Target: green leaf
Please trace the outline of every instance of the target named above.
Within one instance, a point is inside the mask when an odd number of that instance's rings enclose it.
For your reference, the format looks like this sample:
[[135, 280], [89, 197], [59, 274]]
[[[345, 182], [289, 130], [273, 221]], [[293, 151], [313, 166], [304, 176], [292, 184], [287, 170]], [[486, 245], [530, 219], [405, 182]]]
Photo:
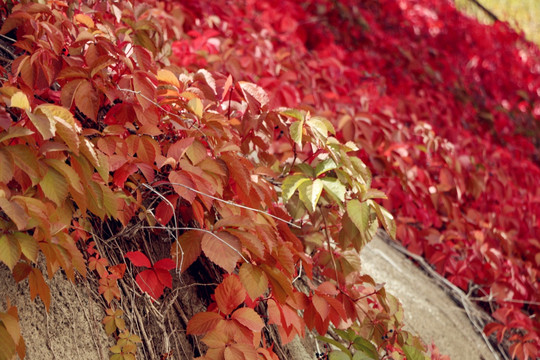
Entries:
[[403, 350], [406, 356], [407, 360], [425, 360], [426, 358], [422, 352], [422, 351], [417, 348], [413, 346], [407, 345], [403, 345]]
[[313, 167], [308, 164], [304, 163], [298, 163], [300, 164], [296, 164], [294, 167], [295, 170], [300, 170], [301, 172], [309, 177], [313, 178], [316, 177], [315, 174]]
[[327, 193], [331, 194], [334, 197], [338, 199], [342, 202], [345, 200], [346, 187], [337, 179], [332, 177], [325, 177], [321, 179], [320, 179], [323, 183], [324, 189]]
[[4, 262], [12, 271], [13, 268], [18, 261], [21, 254], [21, 250], [18, 242], [11, 236], [4, 234], [0, 237], [0, 261]]
[[369, 199], [378, 199], [376, 198], [383, 199], [387, 199], [387, 198], [386, 194], [382, 191], [377, 189], [370, 189], [363, 193], [362, 196], [362, 201], [365, 201]]
[[312, 182], [313, 183], [307, 182], [302, 183], [299, 187], [299, 194], [300, 198], [310, 213], [314, 212], [319, 199], [323, 189], [323, 182], [319, 179], [317, 179]]
[[356, 157], [349, 157], [350, 160], [353, 166], [353, 167], [356, 171], [361, 177], [361, 183], [366, 185], [366, 189], [371, 187], [372, 177], [371, 171], [369, 169], [362, 161], [362, 160]]
[[290, 129], [289, 128], [291, 138], [297, 145], [301, 147], [302, 145], [302, 137], [303, 125], [303, 121], [298, 121], [291, 124]]
[[335, 129], [333, 125], [328, 119], [318, 116], [314, 116], [309, 120], [316, 120], [323, 123], [325, 127], [327, 132], [331, 132], [330, 133], [335, 135], [336, 134]]
[[376, 347], [369, 341], [368, 340], [361, 337], [356, 337], [353, 343], [353, 347], [357, 350], [362, 352], [366, 354], [368, 359], [379, 359], [379, 356]]
[[394, 239], [396, 238], [396, 226], [393, 215], [387, 210], [372, 200], [368, 200], [369, 205], [374, 208], [376, 214], [380, 222], [383, 226], [388, 234]]
[[279, 114], [290, 117], [294, 118], [302, 122], [305, 120], [305, 112], [295, 109], [286, 109], [281, 111], [280, 110]]
[[21, 232], [15, 232], [13, 235], [18, 242], [21, 250], [24, 255], [30, 260], [35, 263], [37, 259], [38, 249], [38, 244], [35, 238], [25, 233]]
[[327, 343], [333, 345], [338, 348], [344, 352], [349, 352], [349, 350], [344, 345], [337, 341], [331, 338], [319, 335], [317, 338], [319, 340]]
[[310, 180], [309, 178], [302, 174], [296, 174], [286, 177], [282, 184], [282, 197], [284, 202], [288, 201], [292, 196], [298, 187], [303, 183]]
[[358, 351], [353, 355], [352, 360], [371, 360], [375, 359], [375, 360], [379, 359], [379, 357], [375, 357], [375, 358], [368, 355], [362, 351]]
[[369, 226], [369, 205], [365, 202], [361, 202], [357, 199], [353, 199], [348, 202], [346, 206], [348, 215], [360, 232], [364, 232], [368, 230]]
[[313, 117], [306, 121], [306, 123], [311, 129], [314, 134], [315, 135], [325, 141], [328, 136], [328, 131], [327, 127], [324, 122], [320, 120], [320, 118]]
[[43, 192], [48, 199], [52, 201], [58, 206], [62, 204], [66, 198], [68, 193], [68, 185], [66, 180], [63, 175], [54, 169], [53, 168], [49, 168], [46, 174], [40, 182], [39, 184]]
[[333, 170], [337, 168], [336, 164], [332, 158], [328, 158], [318, 164], [317, 165], [315, 169], [315, 174], [317, 177], [322, 174], [329, 171]]
[[329, 360], [350, 360], [352, 357], [349, 351], [346, 352], [342, 351], [331, 351], [329, 354]]

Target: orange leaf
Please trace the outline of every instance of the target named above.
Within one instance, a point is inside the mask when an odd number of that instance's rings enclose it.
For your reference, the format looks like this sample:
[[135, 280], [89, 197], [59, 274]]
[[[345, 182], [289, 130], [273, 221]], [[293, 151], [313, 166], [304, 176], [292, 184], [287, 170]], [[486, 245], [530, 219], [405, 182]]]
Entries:
[[41, 298], [44, 304], [47, 311], [48, 312], [50, 308], [51, 299], [50, 290], [44, 279], [42, 274], [40, 270], [33, 267], [29, 275], [29, 283], [31, 299], [34, 300], [38, 294], [40, 298]]
[[260, 296], [263, 295], [268, 288], [268, 280], [266, 274], [258, 267], [248, 263], [245, 263], [240, 266], [239, 275], [240, 279], [248, 294], [251, 299], [255, 299]]
[[191, 264], [197, 260], [201, 253], [201, 242], [203, 233], [198, 231], [188, 231], [181, 235], [173, 244], [171, 248], [171, 256], [181, 268], [181, 272], [184, 272]]
[[99, 97], [95, 89], [92, 84], [87, 80], [83, 80], [77, 88], [74, 97], [76, 106], [80, 109], [82, 113], [92, 120], [96, 121], [99, 107]]
[[193, 142], [194, 138], [190, 137], [192, 138], [186, 138], [179, 140], [170, 146], [167, 153], [167, 157], [172, 157], [174, 160], [179, 161], [183, 156], [187, 149], [188, 148], [190, 147]]
[[215, 328], [220, 321], [223, 321], [223, 317], [219, 314], [212, 312], [202, 312], [194, 315], [189, 321], [187, 325], [186, 333], [190, 335], [201, 335], [206, 333], [210, 331]]
[[228, 273], [232, 273], [235, 268], [237, 263], [240, 258], [241, 245], [238, 239], [229, 233], [223, 232], [218, 232], [216, 235], [205, 233], [202, 240], [201, 246], [204, 253], [210, 260], [227, 271]]
[[253, 346], [247, 344], [240, 343], [236, 344], [232, 344], [225, 348], [224, 356], [225, 360], [254, 360], [258, 359], [257, 352]]
[[264, 323], [260, 316], [251, 308], [244, 307], [238, 309], [231, 315], [231, 319], [235, 320], [242, 325], [254, 332], [260, 332], [264, 326]]
[[246, 291], [237, 275], [231, 275], [226, 277], [220, 285], [218, 285], [215, 291], [215, 297], [217, 305], [220, 311], [227, 315], [228, 315], [241, 304], [243, 303], [246, 297]]

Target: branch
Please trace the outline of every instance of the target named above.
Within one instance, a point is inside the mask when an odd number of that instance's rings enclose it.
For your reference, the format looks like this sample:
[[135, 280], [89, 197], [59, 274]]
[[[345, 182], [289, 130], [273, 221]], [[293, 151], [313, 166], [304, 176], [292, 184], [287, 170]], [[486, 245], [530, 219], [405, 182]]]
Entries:
[[483, 5], [477, 0], [468, 0], [474, 4], [484, 12], [491, 20], [496, 21], [500, 21], [497, 16]]
[[[277, 216], [271, 214], [265, 211], [249, 207], [239, 204], [237, 204], [231, 201], [225, 200], [219, 198], [197, 190], [183, 184], [177, 183], [164, 183], [166, 184], [181, 186], [198, 194], [208, 197], [212, 199], [229, 205], [256, 212], [265, 215], [269, 216], [277, 220], [285, 223], [293, 227], [301, 229], [301, 226], [295, 224], [291, 222], [285, 220]], [[148, 187], [145, 183], [144, 185]]]

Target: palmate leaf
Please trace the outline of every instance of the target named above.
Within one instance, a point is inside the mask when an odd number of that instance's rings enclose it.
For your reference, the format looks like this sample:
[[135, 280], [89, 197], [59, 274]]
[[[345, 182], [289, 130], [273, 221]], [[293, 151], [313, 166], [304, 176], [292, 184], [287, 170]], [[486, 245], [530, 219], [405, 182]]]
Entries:
[[314, 212], [324, 186], [321, 179], [315, 179], [312, 183], [308, 182], [303, 182], [299, 187], [299, 194], [300, 198], [310, 213]]
[[242, 250], [240, 241], [234, 236], [226, 232], [220, 232], [216, 234], [210, 234], [206, 233], [203, 237], [201, 244], [202, 252], [213, 262], [224, 269], [229, 273], [233, 272], [236, 266], [236, 264], [241, 257], [241, 250]]
[[246, 291], [237, 275], [231, 275], [226, 277], [220, 285], [218, 285], [215, 291], [215, 297], [217, 305], [219, 309], [224, 315], [228, 315], [232, 313], [237, 307], [245, 301], [246, 295]]
[[219, 322], [224, 320], [220, 314], [212, 312], [202, 312], [194, 315], [189, 321], [187, 325], [186, 333], [192, 335], [202, 335], [212, 330], [216, 327]]
[[291, 175], [286, 178], [285, 179], [282, 184], [282, 197], [284, 202], [288, 201], [292, 196], [296, 190], [302, 183], [310, 181], [309, 178], [302, 174], [294, 174], [296, 175]]
[[239, 270], [239, 277], [250, 298], [255, 299], [260, 296], [264, 294], [268, 288], [268, 279], [265, 273], [258, 267], [248, 263], [243, 263]]
[[15, 238], [7, 234], [3, 234], [0, 238], [0, 261], [4, 262], [8, 267], [12, 270], [19, 259], [21, 254], [21, 249], [19, 244]]
[[373, 207], [381, 224], [382, 224], [384, 228], [387, 232], [392, 238], [392, 239], [396, 239], [396, 226], [393, 215], [386, 209], [375, 202], [370, 200], [368, 200], [371, 207]]
[[345, 200], [346, 187], [337, 179], [332, 177], [325, 177], [321, 179], [325, 191], [330, 194], [337, 199], [342, 202]]
[[41, 189], [47, 198], [52, 201], [58, 206], [62, 204], [67, 197], [68, 193], [68, 185], [66, 180], [64, 176], [53, 168], [49, 168], [47, 172], [39, 184]]

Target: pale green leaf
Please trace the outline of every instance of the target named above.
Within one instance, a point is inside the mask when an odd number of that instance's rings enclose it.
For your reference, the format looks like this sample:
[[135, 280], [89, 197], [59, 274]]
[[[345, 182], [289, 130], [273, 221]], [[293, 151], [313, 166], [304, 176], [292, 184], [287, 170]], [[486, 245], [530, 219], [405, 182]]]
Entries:
[[189, 110], [193, 113], [200, 119], [202, 118], [203, 114], [203, 105], [201, 99], [197, 97], [190, 100], [189, 101], [187, 105]]
[[364, 201], [370, 199], [387, 199], [387, 198], [386, 194], [382, 191], [377, 189], [369, 189], [364, 193], [362, 195], [362, 200]]
[[371, 187], [372, 176], [371, 172], [368, 167], [364, 164], [360, 158], [354, 157], [349, 157], [350, 160], [353, 166], [353, 167], [356, 171], [361, 177], [361, 183], [365, 184], [367, 188]]
[[286, 110], [279, 111], [279, 114], [297, 119], [298, 120], [301, 122], [303, 122], [305, 118], [305, 113], [306, 112], [295, 109], [284, 109]]
[[332, 177], [325, 177], [320, 180], [323, 182], [324, 190], [328, 193], [342, 202], [345, 200], [346, 187], [337, 179]]
[[309, 178], [302, 174], [296, 174], [286, 177], [282, 184], [282, 197], [284, 202], [288, 201], [292, 196], [298, 187], [303, 183], [310, 180]]
[[369, 199], [369, 203], [374, 209], [380, 222], [383, 226], [388, 234], [394, 239], [396, 238], [396, 226], [393, 215], [386, 209], [375, 202]]
[[306, 121], [307, 125], [311, 128], [312, 132], [318, 137], [323, 139], [325, 141], [328, 136], [328, 130], [325, 124], [320, 118], [313, 117]]
[[353, 199], [348, 202], [346, 206], [348, 215], [351, 220], [355, 225], [360, 232], [368, 231], [369, 225], [369, 205], [365, 202], [361, 202], [357, 199]]
[[353, 355], [352, 360], [375, 360], [379, 359], [379, 357], [375, 357], [375, 358], [368, 355], [362, 351], [358, 351]]
[[323, 182], [319, 179], [317, 179], [312, 182], [303, 182], [299, 187], [299, 194], [300, 198], [310, 213], [314, 212], [319, 199], [323, 189]]
[[368, 355], [368, 359], [379, 359], [377, 348], [368, 340], [361, 337], [356, 337], [353, 343], [353, 347], [357, 350], [362, 352]]
[[331, 351], [329, 354], [329, 360], [348, 360], [352, 359], [350, 352], [338, 351]]
[[11, 236], [4, 234], [0, 236], [0, 261], [4, 262], [12, 271], [13, 268], [18, 261], [21, 254], [21, 250], [18, 242]]
[[337, 168], [337, 166], [333, 159], [329, 158], [328, 158], [318, 164], [317, 165], [315, 169], [315, 174], [317, 177], [322, 174], [329, 171], [333, 170]]
[[332, 338], [318, 335], [317, 338], [319, 340], [327, 343], [333, 345], [338, 348], [344, 352], [348, 352], [349, 351], [346, 346], [335, 340]]
[[21, 232], [15, 232], [13, 235], [16, 240], [18, 241], [20, 248], [22, 252], [27, 258], [33, 262], [36, 262], [37, 258], [38, 250], [38, 244], [35, 238], [25, 233]]
[[303, 121], [298, 121], [291, 124], [290, 129], [289, 128], [291, 138], [297, 145], [301, 146], [302, 144]]
[[47, 172], [39, 184], [43, 192], [48, 199], [52, 201], [58, 206], [62, 204], [66, 198], [68, 193], [68, 185], [66, 180], [63, 175], [54, 169], [50, 167]]
[[407, 360], [426, 360], [426, 356], [423, 355], [422, 351], [415, 347], [410, 345], [403, 345], [403, 350], [406, 356]]
[[299, 170], [306, 175], [313, 178], [316, 177], [315, 174], [313, 167], [308, 164], [304, 163], [299, 163], [298, 165], [297, 163], [294, 167], [295, 170]]
[[311, 117], [311, 121], [312, 120], [314, 119], [323, 123], [325, 127], [327, 132], [331, 132], [330, 133], [335, 135], [335, 129], [332, 123], [327, 119], [323, 117], [318, 116], [315, 116]]

